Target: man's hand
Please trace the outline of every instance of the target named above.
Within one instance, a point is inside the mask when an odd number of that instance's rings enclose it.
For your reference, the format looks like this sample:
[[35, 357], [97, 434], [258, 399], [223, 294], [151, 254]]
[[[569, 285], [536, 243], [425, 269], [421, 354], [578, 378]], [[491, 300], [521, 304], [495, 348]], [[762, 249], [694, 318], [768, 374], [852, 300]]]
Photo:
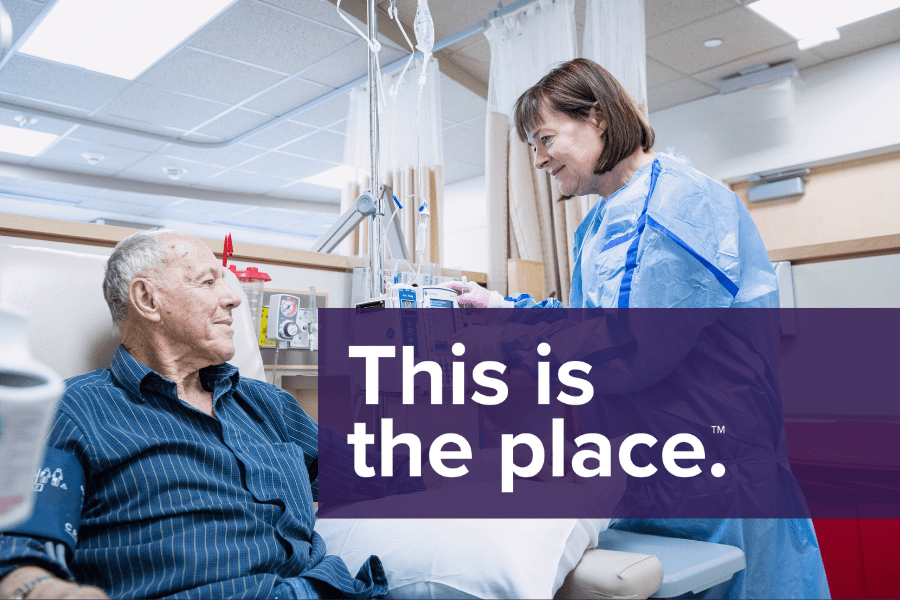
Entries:
[[79, 585], [56, 577], [42, 568], [31, 566], [26, 566], [17, 569], [0, 581], [0, 598], [5, 599], [12, 598], [20, 587], [41, 577], [48, 576], [53, 578], [42, 580], [32, 589], [23, 596], [27, 599], [103, 599], [108, 598], [107, 594], [99, 588], [92, 586]]

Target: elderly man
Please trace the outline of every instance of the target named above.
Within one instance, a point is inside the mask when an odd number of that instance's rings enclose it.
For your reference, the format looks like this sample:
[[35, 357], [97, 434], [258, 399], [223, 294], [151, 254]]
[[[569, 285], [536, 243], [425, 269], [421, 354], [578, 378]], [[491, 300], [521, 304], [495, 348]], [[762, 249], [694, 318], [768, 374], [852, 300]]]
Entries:
[[[65, 598], [128, 597], [235, 598], [367, 597], [383, 595], [387, 585], [379, 558], [372, 556], [353, 578], [340, 558], [327, 555], [324, 542], [313, 529], [318, 470], [317, 425], [288, 394], [267, 383], [240, 377], [236, 368], [226, 363], [235, 354], [231, 313], [241, 300], [223, 279], [223, 268], [209, 249], [196, 238], [173, 231], [134, 234], [117, 245], [107, 265], [103, 292], [123, 339], [111, 367], [69, 380], [48, 440], [48, 446], [75, 457], [85, 472], [85, 488], [77, 546], [68, 565], [46, 550], [45, 539], [0, 533], [0, 598]], [[421, 479], [398, 483], [408, 491], [421, 489]], [[333, 434], [323, 431], [323, 444]]]

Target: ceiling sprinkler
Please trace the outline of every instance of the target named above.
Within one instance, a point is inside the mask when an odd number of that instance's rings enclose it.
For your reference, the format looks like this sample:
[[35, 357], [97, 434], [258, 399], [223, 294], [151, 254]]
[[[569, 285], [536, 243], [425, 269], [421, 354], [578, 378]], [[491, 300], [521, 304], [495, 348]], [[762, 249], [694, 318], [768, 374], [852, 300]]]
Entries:
[[163, 167], [162, 170], [172, 181], [177, 180], [187, 171], [181, 168], [175, 167]]
[[105, 156], [98, 153], [94, 153], [86, 152], [81, 155], [90, 165], [95, 165], [101, 161], [104, 160]]

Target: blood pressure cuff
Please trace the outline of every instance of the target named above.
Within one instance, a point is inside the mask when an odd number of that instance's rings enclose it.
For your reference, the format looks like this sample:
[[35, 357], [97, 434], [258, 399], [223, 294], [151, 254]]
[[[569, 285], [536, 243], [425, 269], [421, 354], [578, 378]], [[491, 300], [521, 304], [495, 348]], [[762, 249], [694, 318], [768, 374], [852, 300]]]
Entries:
[[4, 532], [25, 535], [63, 544], [73, 553], [77, 544], [78, 528], [80, 524], [84, 495], [85, 474], [75, 455], [57, 449], [47, 448], [42, 465], [35, 474], [33, 489], [34, 499], [34, 509], [29, 519]]

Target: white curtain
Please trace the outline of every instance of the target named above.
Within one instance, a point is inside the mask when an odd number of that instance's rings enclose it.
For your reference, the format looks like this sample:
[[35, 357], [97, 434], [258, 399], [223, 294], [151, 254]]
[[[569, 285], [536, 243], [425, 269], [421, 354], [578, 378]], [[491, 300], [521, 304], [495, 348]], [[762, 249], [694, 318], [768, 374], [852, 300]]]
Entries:
[[503, 293], [507, 292], [507, 260], [515, 257], [544, 263], [544, 292], [567, 302], [570, 277], [571, 236], [581, 219], [572, 212], [576, 206], [580, 215], [580, 201], [558, 202], [559, 192], [546, 173], [534, 170], [528, 145], [520, 141], [511, 123], [511, 111], [517, 98], [555, 66], [576, 57], [576, 35], [573, 0], [540, 0], [507, 16], [493, 20], [485, 34], [491, 47], [491, 60], [486, 134], [486, 185], [488, 204], [489, 253], [488, 286]]
[[[440, 75], [436, 58], [428, 63], [426, 84], [419, 99], [419, 76], [422, 64], [420, 59], [412, 64], [401, 80], [401, 70], [384, 75], [382, 90], [383, 103], [379, 115], [379, 161], [380, 181], [390, 186], [403, 208], [396, 219], [400, 220], [410, 255], [414, 256], [417, 211], [423, 200], [428, 202], [431, 215], [428, 242], [425, 249], [425, 262], [439, 263], [442, 252], [441, 226], [443, 213], [443, 149], [441, 128]], [[367, 84], [350, 91], [350, 98], [344, 163], [357, 169], [357, 182], [348, 183], [342, 196], [342, 211], [352, 206], [362, 189], [368, 188], [368, 176], [371, 166], [370, 150], [369, 95]], [[345, 254], [366, 254], [367, 250], [367, 221], [340, 251]]]
[[644, 0], [586, 0], [586, 10], [583, 49], [583, 57], [594, 61], [606, 68], [623, 86], [640, 108], [647, 114], [646, 65], [646, 48]]

